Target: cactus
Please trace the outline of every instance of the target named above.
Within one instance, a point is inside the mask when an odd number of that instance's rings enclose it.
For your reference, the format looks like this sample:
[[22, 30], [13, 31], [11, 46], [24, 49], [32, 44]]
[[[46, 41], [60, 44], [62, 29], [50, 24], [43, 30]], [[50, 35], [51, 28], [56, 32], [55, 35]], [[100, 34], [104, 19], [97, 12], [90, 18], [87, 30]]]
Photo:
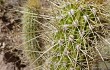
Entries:
[[[48, 14], [54, 17], [51, 18], [55, 17], [55, 19], [52, 19], [52, 24], [57, 18], [57, 23], [51, 25], [51, 26], [49, 24], [46, 26], [52, 30], [53, 29], [54, 30], [47, 34], [49, 35], [51, 39], [47, 45], [46, 43], [46, 46], [48, 45], [51, 47], [46, 47], [47, 49], [44, 48], [45, 43], [42, 38], [40, 30], [41, 30], [45, 29], [41, 27], [44, 27], [38, 23], [43, 20], [39, 20], [39, 18], [41, 6], [39, 2], [39, 0], [28, 0], [28, 1], [24, 10], [25, 12], [23, 18], [23, 30], [24, 36], [23, 34], [24, 42], [26, 43], [24, 47], [25, 47], [25, 50], [32, 50], [26, 53], [30, 59], [30, 60], [33, 64], [35, 61], [35, 66], [37, 66], [37, 67], [41, 65], [46, 69], [43, 70], [80, 70], [84, 69], [84, 70], [88, 69], [89, 70], [91, 69], [90, 64], [91, 66], [91, 61], [93, 61], [95, 56], [97, 55], [93, 54], [97, 49], [96, 48], [98, 42], [99, 42], [108, 35], [108, 29], [103, 27], [107, 25], [106, 24], [110, 23], [109, 19], [108, 21], [108, 16], [104, 15], [105, 14], [103, 9], [97, 5], [96, 4], [102, 4], [102, 2], [103, 1], [99, 0], [94, 4], [90, 2], [92, 1], [91, 0], [87, 0], [75, 1], [69, 0], [59, 1], [60, 3], [64, 3], [64, 5], [62, 4], [56, 5], [56, 6], [61, 9], [57, 9], [51, 10], [58, 13], [57, 14], [56, 16], [53, 16], [54, 14], [51, 12], [53, 14]], [[43, 57], [46, 54], [47, 59], [45, 60], [43, 59]], [[40, 54], [41, 51], [44, 51], [43, 54]], [[30, 52], [32, 51], [39, 51], [37, 52]], [[47, 32], [49, 32], [49, 29], [47, 29]], [[53, 43], [49, 45], [50, 42], [52, 42]], [[50, 20], [49, 23], [51, 22], [51, 19], [48, 20]], [[96, 1], [94, 0], [93, 0], [94, 2]], [[34, 60], [38, 59], [37, 60], [37, 61]], [[52, 1], [51, 3], [53, 4]], [[101, 3], [96, 3], [99, 2]], [[50, 27], [52, 26], [52, 28]], [[45, 61], [45, 63], [43, 62]], [[43, 69], [42, 67], [41, 69]], [[68, 2], [69, 1], [71, 2]], [[86, 1], [88, 2], [85, 2]]]
[[[52, 55], [50, 58], [50, 70], [82, 70], [82, 69], [86, 70], [86, 69], [90, 70], [90, 60], [92, 60], [93, 61], [95, 56], [94, 55], [96, 54], [92, 54], [94, 49], [97, 44], [97, 42], [101, 40], [101, 37], [106, 37], [107, 35], [107, 28], [106, 30], [102, 27], [105, 25], [100, 16], [101, 16], [101, 12], [99, 11], [103, 11], [98, 7], [93, 5], [95, 4], [88, 4], [84, 1], [73, 1], [75, 2], [70, 2], [66, 4], [64, 5], [66, 6], [61, 6], [59, 11], [60, 13], [61, 14], [57, 13], [59, 15], [56, 18], [58, 21], [59, 19], [58, 23], [55, 24], [55, 26], [57, 30], [58, 31], [53, 34], [53, 38], [54, 44], [56, 44], [51, 51]], [[104, 18], [104, 19], [108, 24], [108, 19]], [[103, 17], [105, 17], [104, 15]]]
[[30, 51], [26, 51], [26, 55], [27, 55], [30, 61], [30, 65], [31, 63], [35, 63], [34, 64], [36, 67], [42, 65], [43, 61], [44, 62], [43, 58], [40, 58], [40, 60], [35, 61], [40, 55], [40, 51], [41, 53], [44, 49], [44, 45], [43, 40], [41, 34], [41, 32], [39, 31], [43, 30], [43, 29], [39, 23], [40, 22], [43, 20], [39, 20], [40, 9], [41, 9], [40, 5], [40, 1], [38, 0], [28, 0], [24, 8], [23, 19], [23, 23], [22, 21], [23, 25], [23, 29], [22, 32], [24, 33], [23, 36], [24, 44], [25, 42], [24, 48], [25, 50], [29, 50]]

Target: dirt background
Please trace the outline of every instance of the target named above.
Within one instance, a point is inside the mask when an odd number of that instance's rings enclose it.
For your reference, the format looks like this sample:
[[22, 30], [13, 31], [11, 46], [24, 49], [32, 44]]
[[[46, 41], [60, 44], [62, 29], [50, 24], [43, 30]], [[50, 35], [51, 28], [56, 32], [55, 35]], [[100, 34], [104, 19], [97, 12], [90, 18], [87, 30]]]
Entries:
[[22, 45], [22, 37], [21, 39], [22, 32], [21, 34], [22, 25], [21, 20], [22, 22], [22, 18], [21, 18], [23, 14], [19, 12], [22, 11], [23, 4], [27, 1], [25, 0], [2, 0], [4, 1], [0, 0], [0, 70], [31, 70], [28, 67], [29, 63], [25, 57], [23, 51], [21, 43]]

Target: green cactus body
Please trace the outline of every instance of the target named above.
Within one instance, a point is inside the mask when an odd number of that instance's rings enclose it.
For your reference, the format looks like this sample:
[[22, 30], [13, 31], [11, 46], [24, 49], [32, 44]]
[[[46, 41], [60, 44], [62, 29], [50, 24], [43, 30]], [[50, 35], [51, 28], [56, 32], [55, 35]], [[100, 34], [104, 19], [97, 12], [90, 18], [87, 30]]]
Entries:
[[[24, 40], [24, 42], [26, 42], [25, 46], [25, 50], [32, 50], [28, 52], [26, 52], [30, 59], [32, 63], [37, 59], [37, 60], [35, 63], [36, 66], [39, 66], [43, 64], [45, 65], [43, 66], [44, 67], [48, 66], [46, 70], [85, 70], [87, 69], [90, 70], [90, 60], [93, 61], [94, 54], [92, 54], [93, 50], [94, 50], [94, 46], [96, 46], [98, 41], [100, 40], [100, 36], [104, 38], [107, 30], [104, 30], [103, 27], [104, 25], [102, 19], [101, 19], [102, 17], [100, 13], [103, 10], [99, 10], [101, 9], [93, 5], [84, 3], [86, 2], [80, 1], [79, 1], [67, 4], [67, 5], [59, 10], [58, 15], [56, 18], [58, 21], [59, 19], [58, 23], [55, 24], [56, 32], [48, 33], [49, 36], [53, 36], [49, 38], [51, 38], [51, 42], [53, 40], [52, 44], [52, 48], [49, 43], [49, 46], [51, 47], [45, 47], [48, 48], [43, 54], [38, 53], [42, 51], [45, 49], [44, 46], [44, 42], [41, 37], [42, 37], [41, 34], [40, 30], [43, 30], [42, 26], [36, 21], [39, 21], [39, 9], [35, 9], [38, 8], [36, 4], [37, 2], [34, 4], [30, 4], [31, 0], [29, 0], [30, 2], [29, 1], [30, 6], [33, 6], [37, 8], [26, 7], [25, 10], [26, 13], [24, 13], [23, 20], [23, 30], [24, 36], [23, 34]], [[44, 56], [45, 53], [47, 58], [48, 57], [45, 63], [42, 57]], [[54, 32], [54, 30], [55, 29], [50, 27], [50, 29], [53, 29]], [[30, 52], [32, 51], [39, 51], [37, 52]], [[33, 0], [32, 3], [35, 3], [33, 2], [37, 0]], [[47, 32], [49, 31], [47, 28]], [[47, 64], [46, 66], [45, 64], [46, 63]], [[56, 13], [56, 8], [55, 11]], [[54, 25], [53, 23], [52, 26]], [[49, 24], [48, 27], [49, 29]], [[60, 11], [60, 15], [59, 13]], [[54, 15], [53, 13], [52, 15]], [[60, 20], [59, 18], [60, 16]], [[65, 3], [66, 5], [66, 2]], [[49, 42], [50, 44], [50, 41]]]
[[76, 3], [72, 3], [68, 5], [61, 9], [60, 10], [61, 13], [60, 13], [62, 17], [56, 27], [57, 27], [58, 32], [57, 33], [53, 35], [55, 42], [56, 44], [58, 41], [58, 45], [56, 46], [52, 49], [52, 53], [54, 54], [51, 59], [52, 61], [51, 60], [51, 65], [49, 66], [51, 66], [50, 70], [79, 70], [86, 69], [88, 67], [89, 70], [89, 63], [86, 61], [93, 58], [91, 56], [90, 53], [90, 48], [94, 46], [95, 43], [94, 42], [98, 40], [98, 36], [96, 35], [94, 30], [95, 30], [94, 28], [100, 27], [100, 23], [98, 19], [96, 18], [98, 14], [97, 13], [98, 9], [93, 6], [88, 4], [88, 5], [83, 3], [75, 2]]

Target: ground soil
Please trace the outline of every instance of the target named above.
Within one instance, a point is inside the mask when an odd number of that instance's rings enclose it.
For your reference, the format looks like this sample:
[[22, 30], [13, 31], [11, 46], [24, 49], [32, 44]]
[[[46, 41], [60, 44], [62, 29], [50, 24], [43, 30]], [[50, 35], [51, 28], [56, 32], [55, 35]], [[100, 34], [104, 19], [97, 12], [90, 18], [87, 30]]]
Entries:
[[22, 42], [21, 35], [22, 35], [21, 33], [22, 25], [21, 21], [22, 13], [19, 12], [22, 10], [23, 3], [24, 5], [25, 0], [4, 0], [2, 1], [0, 0], [0, 70], [30, 70], [27, 67], [28, 63], [24, 55], [23, 51], [22, 46], [20, 46]]

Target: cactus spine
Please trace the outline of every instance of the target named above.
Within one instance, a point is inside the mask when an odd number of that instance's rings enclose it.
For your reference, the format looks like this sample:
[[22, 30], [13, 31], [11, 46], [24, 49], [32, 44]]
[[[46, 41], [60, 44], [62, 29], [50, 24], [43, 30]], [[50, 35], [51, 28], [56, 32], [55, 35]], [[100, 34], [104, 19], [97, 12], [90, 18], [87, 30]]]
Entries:
[[24, 46], [25, 50], [30, 50], [26, 52], [26, 53], [29, 58], [31, 63], [30, 64], [34, 62], [34, 64], [36, 67], [40, 65], [42, 65], [42, 64], [44, 61], [42, 58], [39, 60], [35, 62], [34, 61], [40, 56], [40, 52], [44, 50], [44, 45], [41, 38], [40, 30], [42, 30], [41, 26], [39, 26], [41, 25], [36, 22], [40, 20], [38, 19], [41, 6], [40, 5], [40, 0], [28, 0], [24, 9], [23, 22], [23, 30], [24, 36], [23, 34], [23, 39], [26, 44]]
[[[106, 16], [101, 14], [104, 12], [102, 12], [103, 10], [99, 8], [95, 5], [95, 7], [93, 3], [89, 4], [85, 2], [86, 0], [76, 1], [73, 2], [70, 0], [72, 2], [67, 2], [68, 0], [66, 0], [65, 2], [61, 2], [66, 4], [65, 5], [60, 7], [60, 10], [56, 11], [58, 10], [55, 9], [55, 13], [57, 11], [57, 14], [59, 15], [54, 17], [58, 20], [59, 20], [55, 25], [56, 32], [53, 32], [53, 35], [51, 41], [53, 41], [52, 44], [52, 48], [51, 46], [43, 53], [45, 54], [46, 52], [47, 54], [51, 58], [47, 59], [47, 65], [44, 65], [45, 68], [47, 66], [46, 70], [79, 70], [86, 69], [90, 70], [90, 60], [93, 60], [94, 54], [92, 54], [94, 49], [97, 44], [97, 42], [101, 40], [102, 36], [104, 39], [105, 35], [108, 35], [107, 29], [104, 29], [103, 26], [105, 26], [103, 19], [103, 17], [107, 17]], [[40, 56], [41, 58], [41, 59], [35, 62], [36, 64], [35, 65], [37, 66], [42, 65], [44, 61], [42, 58], [38, 52], [42, 51], [46, 48], [42, 47], [44, 46], [44, 42], [41, 37], [38, 37], [42, 34], [38, 31], [43, 30], [41, 26], [36, 20], [39, 21], [39, 15], [40, 9], [39, 0], [28, 0], [27, 4], [25, 8], [25, 12], [23, 18], [23, 25], [24, 41], [28, 43], [25, 44], [25, 49], [28, 50], [35, 51], [39, 51], [37, 52], [27, 52], [27, 53], [30, 58], [31, 62], [34, 62], [34, 60]], [[106, 20], [107, 25], [108, 23], [108, 19], [104, 18], [104, 20]], [[100, 1], [102, 4], [102, 1], [101, 0], [97, 0]], [[87, 0], [87, 1], [91, 1], [92, 0]], [[49, 53], [47, 53], [47, 52], [49, 51]], [[59, 13], [60, 12], [60, 15]]]

